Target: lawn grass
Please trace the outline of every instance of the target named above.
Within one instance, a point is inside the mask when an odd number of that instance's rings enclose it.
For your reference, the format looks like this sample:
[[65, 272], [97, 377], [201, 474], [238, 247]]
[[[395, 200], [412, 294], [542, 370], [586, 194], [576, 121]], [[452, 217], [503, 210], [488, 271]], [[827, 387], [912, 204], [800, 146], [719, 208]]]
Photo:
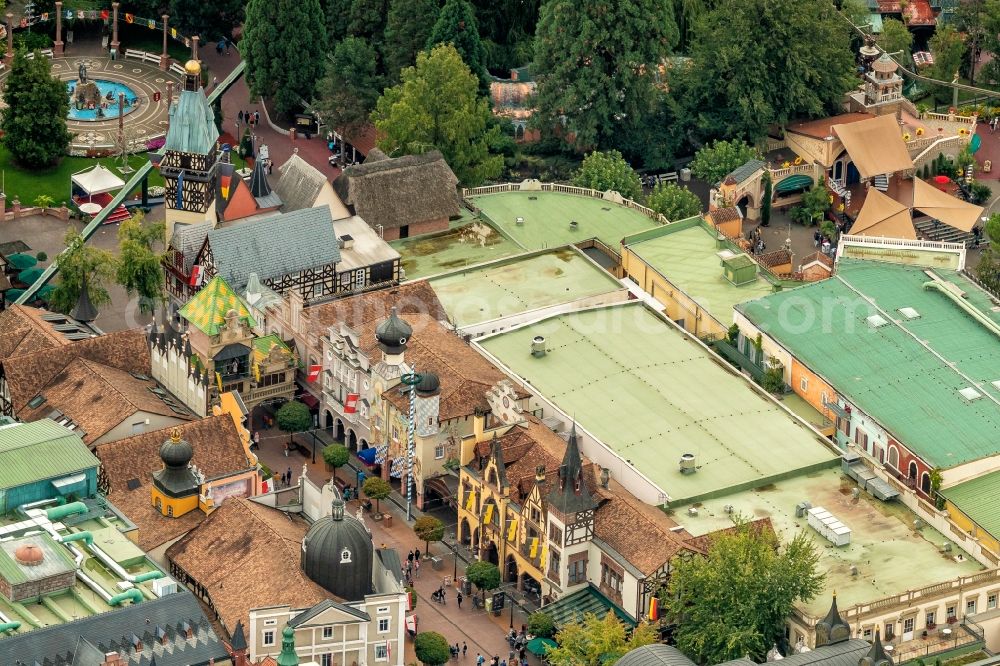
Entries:
[[[99, 162], [127, 181], [131, 174], [122, 174], [117, 167], [121, 160], [112, 157], [106, 158], [64, 157], [57, 165], [44, 169], [37, 170], [25, 169], [15, 164], [10, 154], [5, 147], [0, 146], [0, 170], [2, 170], [2, 184], [9, 203], [16, 198], [25, 206], [31, 206], [38, 196], [45, 195], [52, 197], [56, 204], [69, 200], [71, 178], [72, 174], [87, 169]], [[146, 155], [143, 153], [130, 156], [129, 164], [136, 169], [147, 161]], [[154, 170], [148, 177], [149, 186], [162, 186], [164, 182], [158, 171]]]

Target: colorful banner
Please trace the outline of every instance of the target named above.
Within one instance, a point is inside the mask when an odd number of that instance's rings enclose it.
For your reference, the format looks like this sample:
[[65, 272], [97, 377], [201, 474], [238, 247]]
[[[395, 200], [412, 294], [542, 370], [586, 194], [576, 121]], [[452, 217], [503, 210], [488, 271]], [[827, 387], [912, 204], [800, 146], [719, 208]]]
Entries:
[[126, 13], [125, 16], [126, 23], [131, 24], [133, 24], [135, 19], [134, 14], [128, 13]]

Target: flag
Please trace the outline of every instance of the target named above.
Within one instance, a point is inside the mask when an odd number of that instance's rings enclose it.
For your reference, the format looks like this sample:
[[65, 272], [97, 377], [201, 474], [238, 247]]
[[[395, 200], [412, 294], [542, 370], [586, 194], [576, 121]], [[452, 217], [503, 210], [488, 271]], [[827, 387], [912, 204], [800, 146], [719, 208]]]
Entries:
[[220, 393], [223, 389], [223, 384], [221, 374], [218, 372], [216, 372], [216, 377]]
[[257, 363], [253, 363], [253, 370], [255, 377], [256, 382], [259, 384], [261, 383], [261, 376], [260, 365]]
[[466, 504], [465, 509], [470, 512], [474, 510], [475, 501], [476, 497], [475, 492], [470, 490], [468, 493], [467, 501]]
[[170, 31], [171, 37], [173, 38], [177, 38], [177, 29], [175, 28], [171, 28]]
[[539, 561], [539, 569], [545, 570], [544, 569], [547, 556], [547, 544], [543, 544], [541, 554]]
[[319, 377], [322, 369], [322, 365], [310, 365], [308, 368], [307, 381], [311, 382], [315, 382]]
[[344, 406], [344, 414], [351, 414], [356, 413], [357, 409], [357, 403], [359, 399], [359, 394], [351, 393], [347, 395]]
[[508, 541], [514, 541], [515, 535], [516, 537], [517, 520], [513, 519], [510, 524], [508, 531], [507, 537]]
[[100, 16], [102, 20], [107, 20], [109, 17], [109, 12], [106, 8], [100, 11]]
[[536, 537], [531, 539], [531, 545], [529, 555], [529, 557], [534, 558], [538, 552], [539, 539]]
[[184, 172], [182, 169], [178, 174], [176, 186], [176, 203], [175, 208], [179, 210], [183, 210], [183, 201], [182, 197], [184, 181]]
[[491, 523], [491, 520], [493, 516], [495, 505], [491, 503], [491, 504], [487, 505], [486, 510], [484, 516], [484, 523], [487, 524]]
[[650, 621], [655, 621], [659, 619], [658, 598], [654, 596], [650, 599], [649, 610], [649, 617], [648, 615]]
[[201, 286], [203, 279], [203, 267], [199, 265], [194, 265], [189, 279], [189, 286], [193, 287], [197, 287]]
[[135, 18], [134, 15], [135, 14], [127, 13], [126, 12], [125, 17], [127, 23], [130, 24], [134, 23]]
[[391, 660], [391, 643], [390, 641], [386, 641], [386, 648], [387, 658]]

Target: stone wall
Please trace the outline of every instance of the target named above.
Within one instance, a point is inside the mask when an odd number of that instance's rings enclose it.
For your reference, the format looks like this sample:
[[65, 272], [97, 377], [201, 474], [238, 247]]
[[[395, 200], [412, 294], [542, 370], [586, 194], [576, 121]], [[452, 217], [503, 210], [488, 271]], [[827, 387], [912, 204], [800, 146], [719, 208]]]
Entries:
[[[0, 589], [11, 601], [19, 601], [37, 598], [43, 595], [50, 594], [67, 589], [73, 586], [75, 582], [75, 571], [68, 571], [57, 575], [42, 579], [11, 586], [5, 581], [0, 582]], [[4, 587], [9, 588], [4, 591]]]

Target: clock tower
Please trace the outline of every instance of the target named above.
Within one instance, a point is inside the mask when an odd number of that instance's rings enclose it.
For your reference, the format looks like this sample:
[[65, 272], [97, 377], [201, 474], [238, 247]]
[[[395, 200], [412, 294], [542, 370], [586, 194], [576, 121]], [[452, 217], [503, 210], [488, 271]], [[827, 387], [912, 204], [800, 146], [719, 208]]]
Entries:
[[177, 225], [190, 224], [207, 221], [215, 222], [215, 198], [217, 174], [217, 142], [219, 135], [212, 110], [201, 86], [201, 64], [193, 59], [185, 64], [184, 85], [177, 101], [172, 104], [169, 110], [170, 122], [159, 167], [166, 184], [166, 241], [170, 240]]

